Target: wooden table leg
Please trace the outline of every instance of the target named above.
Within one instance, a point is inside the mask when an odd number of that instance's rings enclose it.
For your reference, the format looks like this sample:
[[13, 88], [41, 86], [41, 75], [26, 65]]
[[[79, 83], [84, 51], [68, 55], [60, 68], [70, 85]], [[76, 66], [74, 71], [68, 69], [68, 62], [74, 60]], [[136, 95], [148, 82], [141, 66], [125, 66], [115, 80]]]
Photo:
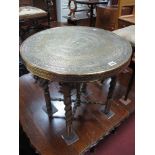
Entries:
[[81, 83], [77, 83], [76, 90], [77, 88], [77, 106], [80, 106], [81, 102]]
[[65, 90], [63, 93], [64, 97], [65, 110], [66, 124], [66, 131], [68, 136], [71, 134], [72, 130], [72, 118], [73, 118], [72, 114], [71, 99], [71, 91], [69, 87], [69, 86], [66, 85], [65, 87], [65, 85], [63, 86]]
[[82, 93], [86, 93], [87, 89], [86, 91], [87, 87], [87, 83], [82, 83], [81, 85], [81, 89]]
[[81, 87], [82, 83], [77, 83], [76, 86], [76, 100], [73, 110], [73, 114], [75, 114], [77, 109], [80, 105], [81, 103], [81, 90], [82, 88]]
[[61, 85], [61, 89], [60, 87], [62, 94], [63, 92], [64, 98], [65, 109], [66, 125], [66, 130], [64, 134], [63, 133], [62, 137], [68, 145], [70, 145], [77, 141], [79, 139], [75, 132], [73, 130], [72, 125], [73, 117], [72, 113], [71, 98], [71, 89], [68, 83], [64, 83], [62, 84]]
[[51, 101], [49, 89], [48, 85], [48, 81], [46, 81], [45, 86], [43, 89], [44, 91], [44, 96], [45, 98], [47, 111], [49, 118], [52, 118], [52, 110]]
[[47, 112], [49, 119], [51, 119], [54, 113], [58, 111], [54, 106], [53, 104], [52, 106], [51, 100], [49, 88], [49, 85], [50, 81], [46, 80], [36, 76], [34, 76], [35, 82], [35, 83], [39, 84], [40, 87], [42, 87], [44, 93], [45, 103], [46, 101], [46, 106], [43, 106], [44, 111]]
[[104, 111], [105, 116], [106, 114], [108, 118], [110, 118], [115, 114], [111, 111], [112, 99], [112, 98], [116, 84], [116, 78], [117, 80], [116, 76], [115, 76], [111, 78], [111, 80], [108, 94], [106, 103], [103, 113]]

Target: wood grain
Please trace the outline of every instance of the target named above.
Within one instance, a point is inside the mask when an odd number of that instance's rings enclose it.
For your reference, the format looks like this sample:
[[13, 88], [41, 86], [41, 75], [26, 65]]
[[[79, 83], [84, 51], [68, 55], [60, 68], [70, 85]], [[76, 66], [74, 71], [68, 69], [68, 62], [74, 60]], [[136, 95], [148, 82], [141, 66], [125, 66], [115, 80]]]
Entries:
[[[112, 110], [117, 114], [108, 121], [106, 117], [101, 111], [101, 105], [97, 105], [93, 104], [85, 105], [82, 104], [77, 110], [73, 123], [73, 127], [79, 137], [79, 141], [69, 146], [65, 143], [61, 136], [65, 128], [64, 108], [64, 104], [61, 102], [55, 102], [54, 104], [59, 111], [55, 113], [53, 119], [49, 122], [48, 116], [42, 108], [45, 103], [44, 95], [42, 90], [35, 82], [31, 74], [24, 75], [20, 79], [20, 122], [25, 132], [29, 138], [31, 143], [41, 155], [77, 155], [82, 154], [94, 145], [101, 139], [111, 131], [115, 127], [119, 125], [121, 121], [123, 121], [129, 114], [128, 110], [124, 108], [117, 102], [113, 102], [112, 106]], [[87, 93], [89, 94], [89, 98], [93, 100], [99, 100], [105, 102], [106, 90], [105, 88], [103, 92], [98, 91], [102, 89], [95, 83], [90, 83], [87, 87]], [[53, 97], [63, 97], [58, 91], [60, 86], [56, 83], [54, 83], [49, 86], [51, 95]], [[74, 98], [74, 90], [72, 93]], [[116, 93], [117, 97], [120, 96]]]

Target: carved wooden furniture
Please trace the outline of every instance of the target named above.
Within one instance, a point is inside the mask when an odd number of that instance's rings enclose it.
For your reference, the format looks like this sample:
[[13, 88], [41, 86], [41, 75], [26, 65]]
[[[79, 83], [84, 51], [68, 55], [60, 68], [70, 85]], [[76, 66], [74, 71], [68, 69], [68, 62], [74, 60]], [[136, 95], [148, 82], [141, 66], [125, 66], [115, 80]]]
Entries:
[[[83, 83], [94, 81], [99, 81], [103, 79], [108, 77], [112, 77], [110, 84], [107, 100], [105, 104], [100, 110], [103, 111], [103, 115], [107, 116], [107, 119], [113, 118], [114, 114], [111, 110], [112, 95], [116, 84], [116, 78], [117, 74], [127, 67], [130, 61], [132, 50], [131, 45], [125, 40], [118, 36], [113, 33], [105, 31], [100, 29], [85, 27], [74, 27], [59, 27], [45, 30], [34, 35], [25, 40], [21, 46], [20, 49], [21, 56], [28, 70], [34, 75], [37, 82], [43, 88], [46, 104], [46, 110], [50, 120], [54, 111], [52, 104], [51, 104], [49, 88], [48, 86], [50, 82], [57, 81], [60, 85], [60, 91], [63, 95], [64, 98], [57, 100], [64, 101], [65, 106], [66, 130], [62, 135], [63, 138], [69, 146], [79, 139], [78, 136], [73, 129], [73, 122], [72, 102], [75, 102], [74, 106], [78, 107], [82, 103], [87, 103], [87, 101], [82, 101], [80, 97], [81, 93], [80, 88]], [[71, 97], [71, 91], [74, 84], [76, 87], [77, 93], [77, 97], [74, 101]]]
[[[131, 25], [134, 25], [135, 23], [135, 0], [119, 0], [118, 3], [118, 21], [117, 25], [119, 29], [120, 28], [123, 26], [124, 27]], [[122, 15], [122, 7], [131, 7], [132, 9], [132, 13], [129, 15]]]
[[96, 5], [101, 4], [107, 5], [107, 2], [100, 0], [75, 0], [76, 2], [76, 3], [88, 5], [88, 6], [90, 9], [90, 26], [93, 26], [93, 22], [94, 12], [93, 11], [96, 7]]
[[[44, 10], [34, 6], [34, 0], [24, 1], [25, 0], [20, 0], [19, 6], [19, 22], [20, 32], [19, 32], [21, 40], [23, 40], [26, 38], [23, 36], [31, 30], [38, 29], [43, 29], [48, 27], [49, 28], [51, 24], [51, 8], [53, 4], [52, 0], [45, 0], [44, 3], [46, 3], [46, 9]], [[41, 19], [45, 19], [43, 18], [47, 18], [48, 26], [41, 25], [38, 21]], [[26, 3], [26, 4], [24, 3], [25, 1]], [[29, 24], [26, 24], [27, 23]], [[29, 26], [26, 26], [27, 25]]]
[[34, 19], [45, 17], [47, 17], [48, 21], [48, 26], [50, 27], [51, 16], [51, 12], [52, 0], [47, 0], [45, 1], [46, 5], [46, 10], [43, 10], [39, 8], [33, 6], [34, 4], [34, 0], [31, 0], [29, 5], [22, 4], [22, 0], [20, 0], [19, 16], [19, 20], [23, 20]]
[[[52, 0], [52, 7], [50, 8], [51, 18], [51, 24], [52, 22], [53, 21], [57, 21], [57, 13], [56, 6], [57, 0]], [[34, 6], [43, 10], [47, 10], [47, 4], [44, 2], [47, 0], [33, 0], [34, 2]], [[45, 20], [45, 22], [48, 21], [46, 19], [42, 21], [44, 22]]]

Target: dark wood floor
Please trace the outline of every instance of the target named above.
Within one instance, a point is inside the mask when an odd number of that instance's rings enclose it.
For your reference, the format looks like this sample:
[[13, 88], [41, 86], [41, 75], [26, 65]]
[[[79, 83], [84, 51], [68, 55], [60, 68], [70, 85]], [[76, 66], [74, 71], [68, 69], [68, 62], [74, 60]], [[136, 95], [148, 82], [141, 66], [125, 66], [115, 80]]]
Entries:
[[[28, 134], [34, 147], [41, 148], [39, 147], [46, 149], [40, 151], [43, 151], [45, 155], [51, 153], [53, 150], [51, 146], [55, 146], [54, 148], [58, 151], [51, 155], [70, 155], [81, 154], [81, 150], [86, 151], [89, 143], [89, 137], [90, 136], [92, 140], [92, 131], [88, 129], [93, 129], [94, 133], [94, 138], [100, 135], [106, 132], [105, 124], [105, 120], [101, 117], [99, 112], [97, 112], [100, 106], [96, 105], [88, 105], [83, 108], [79, 111], [78, 116], [81, 115], [79, 123], [75, 120], [74, 125], [79, 135], [85, 135], [79, 138], [82, 140], [68, 148], [70, 148], [68, 154], [67, 152], [65, 144], [61, 138], [61, 133], [63, 128], [65, 128], [64, 124], [65, 120], [63, 119], [64, 115], [64, 105], [56, 102], [55, 105], [60, 111], [56, 114], [56, 118], [52, 122], [53, 126], [49, 128], [51, 132], [46, 131], [47, 124], [46, 117], [42, 117], [46, 114], [42, 111], [43, 96], [39, 87], [30, 84], [34, 82], [30, 75], [26, 75], [21, 77], [20, 88], [20, 118], [21, 122], [25, 129], [24, 129]], [[118, 123], [118, 117], [122, 120], [128, 116], [128, 112], [119, 108], [121, 110], [118, 112], [118, 106], [116, 110], [115, 106], [119, 104], [119, 100], [125, 92], [128, 80], [132, 72], [125, 73], [121, 73], [119, 76], [114, 95], [114, 99], [115, 103], [113, 105], [112, 109], [119, 116], [115, 119], [109, 124], [109, 122], [106, 123], [109, 128], [112, 128], [113, 124], [117, 125], [116, 120]], [[97, 83], [89, 83], [87, 89], [89, 96], [88, 98], [94, 101], [104, 102], [106, 97], [109, 85], [110, 79], [106, 79], [102, 86]], [[58, 92], [59, 86], [57, 83], [53, 83], [50, 87], [51, 91], [51, 95], [54, 97], [62, 97], [62, 95]], [[127, 111], [133, 112], [134, 108], [134, 85], [129, 95], [132, 102], [129, 107], [125, 107], [129, 110]], [[50, 141], [50, 145], [45, 143], [45, 139], [47, 138], [46, 136], [54, 138], [54, 141]], [[43, 139], [43, 138], [37, 131], [38, 129], [46, 135]], [[34, 128], [33, 121], [37, 125], [35, 130]], [[21, 150], [21, 155], [24, 155], [22, 148]], [[101, 122], [104, 121], [103, 127], [100, 123]], [[59, 153], [59, 148], [61, 145], [61, 150]], [[93, 123], [96, 126], [92, 126]], [[44, 148], [46, 144], [47, 148]], [[38, 89], [40, 91], [37, 93]], [[37, 135], [37, 140], [35, 134]], [[101, 126], [102, 126], [102, 130], [101, 131]], [[88, 133], [89, 136], [86, 136]], [[40, 139], [39, 143], [38, 138]], [[40, 129], [40, 125], [42, 126]], [[58, 141], [56, 140], [58, 137]], [[96, 140], [94, 139], [94, 143]], [[86, 149], [82, 149], [85, 148], [86, 146]], [[90, 118], [90, 124], [89, 120]], [[40, 135], [40, 138], [38, 136]]]

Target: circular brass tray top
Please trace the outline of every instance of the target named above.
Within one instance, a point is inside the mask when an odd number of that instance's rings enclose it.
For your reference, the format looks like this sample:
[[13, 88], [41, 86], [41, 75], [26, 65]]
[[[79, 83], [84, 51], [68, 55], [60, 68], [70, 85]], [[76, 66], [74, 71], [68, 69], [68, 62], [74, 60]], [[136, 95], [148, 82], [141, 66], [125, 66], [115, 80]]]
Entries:
[[26, 39], [23, 43], [20, 48], [20, 53], [23, 60], [28, 70], [33, 74], [45, 79], [51, 80], [51, 81], [76, 82], [92, 81], [99, 80], [106, 77], [115, 75], [123, 69], [128, 66], [132, 53], [132, 49], [130, 43], [113, 33], [102, 29], [93, 28], [89, 27], [73, 26], [67, 26], [65, 27], [60, 27], [48, 29], [35, 34]]

